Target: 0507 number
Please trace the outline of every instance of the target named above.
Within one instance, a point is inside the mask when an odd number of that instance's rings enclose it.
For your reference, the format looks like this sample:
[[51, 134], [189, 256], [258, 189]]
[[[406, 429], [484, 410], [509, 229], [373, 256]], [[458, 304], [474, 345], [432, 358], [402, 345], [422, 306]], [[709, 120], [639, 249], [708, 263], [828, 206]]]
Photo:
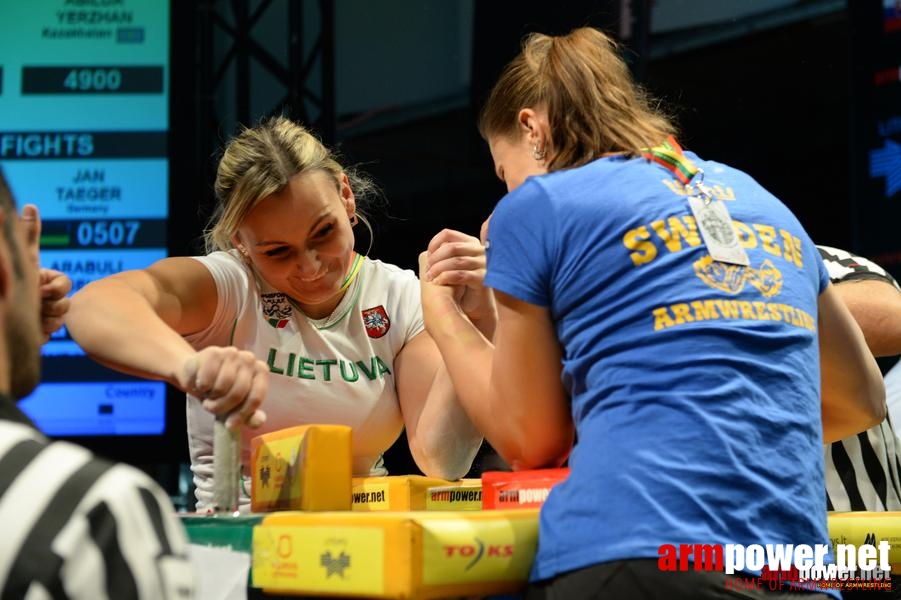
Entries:
[[91, 222], [79, 222], [76, 232], [77, 241], [80, 246], [132, 246], [140, 228], [140, 221], [95, 221]]

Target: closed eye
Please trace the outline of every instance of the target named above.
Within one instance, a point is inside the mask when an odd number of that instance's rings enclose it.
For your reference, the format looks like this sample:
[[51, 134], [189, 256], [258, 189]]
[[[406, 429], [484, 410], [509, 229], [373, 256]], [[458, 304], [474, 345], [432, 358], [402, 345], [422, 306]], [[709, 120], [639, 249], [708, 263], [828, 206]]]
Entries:
[[265, 251], [263, 254], [268, 257], [275, 257], [283, 255], [287, 252], [287, 247], [281, 246], [282, 247], [277, 247], [270, 250]]
[[334, 226], [331, 224], [327, 224], [315, 232], [313, 235], [314, 238], [319, 239], [327, 237], [334, 230]]

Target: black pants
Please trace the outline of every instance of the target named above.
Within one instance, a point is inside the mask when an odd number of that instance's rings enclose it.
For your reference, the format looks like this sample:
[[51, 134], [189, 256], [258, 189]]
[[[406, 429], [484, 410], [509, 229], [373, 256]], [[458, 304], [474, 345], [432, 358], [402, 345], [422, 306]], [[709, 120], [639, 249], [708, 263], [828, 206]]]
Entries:
[[637, 559], [609, 562], [566, 573], [553, 579], [531, 584], [525, 594], [525, 600], [565, 600], [584, 599], [613, 600], [691, 600], [737, 599], [784, 600], [834, 600], [831, 596], [816, 592], [791, 591], [785, 583], [782, 590], [771, 591], [765, 581], [756, 589], [757, 576], [738, 573], [728, 575], [719, 571], [660, 571], [657, 559]]

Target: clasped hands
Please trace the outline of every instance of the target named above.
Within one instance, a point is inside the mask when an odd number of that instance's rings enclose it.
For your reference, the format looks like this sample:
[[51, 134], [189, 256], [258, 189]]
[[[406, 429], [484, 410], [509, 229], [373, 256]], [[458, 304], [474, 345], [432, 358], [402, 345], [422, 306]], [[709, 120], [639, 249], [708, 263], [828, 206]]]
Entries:
[[[492, 291], [484, 286], [486, 267], [485, 247], [482, 240], [455, 230], [445, 229], [433, 237], [426, 251], [419, 255], [420, 279], [422, 283], [423, 311], [428, 312], [441, 304], [454, 303], [490, 340], [497, 318], [496, 307]], [[482, 227], [482, 237], [484, 240], [487, 224]]]

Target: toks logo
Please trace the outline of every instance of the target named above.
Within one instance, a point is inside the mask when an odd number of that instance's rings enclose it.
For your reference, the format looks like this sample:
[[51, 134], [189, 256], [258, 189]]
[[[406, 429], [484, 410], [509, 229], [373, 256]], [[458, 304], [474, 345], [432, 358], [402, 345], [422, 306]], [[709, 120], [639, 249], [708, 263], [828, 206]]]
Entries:
[[480, 561], [483, 556], [501, 558], [511, 558], [514, 554], [514, 546], [511, 544], [499, 545], [485, 545], [479, 538], [474, 538], [475, 544], [459, 545], [444, 545], [445, 556], [449, 558], [458, 557], [465, 558], [469, 560], [463, 571], [468, 571]]

